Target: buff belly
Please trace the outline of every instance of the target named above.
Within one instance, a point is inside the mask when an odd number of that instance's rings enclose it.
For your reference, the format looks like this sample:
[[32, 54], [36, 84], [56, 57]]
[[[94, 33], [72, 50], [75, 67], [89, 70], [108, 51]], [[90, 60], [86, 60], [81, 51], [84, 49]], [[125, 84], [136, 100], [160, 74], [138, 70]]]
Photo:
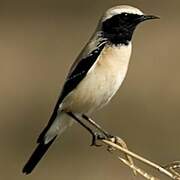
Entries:
[[79, 84], [70, 94], [66, 96], [61, 105], [61, 109], [65, 111], [70, 111], [76, 113], [90, 113], [102, 107], [109, 101], [119, 88], [123, 81], [127, 71], [131, 50], [131, 46], [112, 47], [110, 46], [105, 48], [100, 55], [99, 58], [93, 66], [89, 71], [86, 76]]

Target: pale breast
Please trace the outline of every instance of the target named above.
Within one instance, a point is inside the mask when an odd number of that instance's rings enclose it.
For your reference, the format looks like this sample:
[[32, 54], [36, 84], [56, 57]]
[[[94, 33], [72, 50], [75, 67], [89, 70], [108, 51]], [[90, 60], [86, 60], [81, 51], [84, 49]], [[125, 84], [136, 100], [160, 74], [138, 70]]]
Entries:
[[131, 43], [127, 46], [121, 46], [117, 47], [107, 46], [103, 49], [97, 61], [89, 71], [84, 79], [80, 83], [73, 92], [66, 97], [63, 102], [63, 108], [67, 109], [74, 112], [83, 112], [85, 113], [93, 111], [105, 105], [117, 91], [124, 79], [127, 71], [128, 66], [131, 53]]

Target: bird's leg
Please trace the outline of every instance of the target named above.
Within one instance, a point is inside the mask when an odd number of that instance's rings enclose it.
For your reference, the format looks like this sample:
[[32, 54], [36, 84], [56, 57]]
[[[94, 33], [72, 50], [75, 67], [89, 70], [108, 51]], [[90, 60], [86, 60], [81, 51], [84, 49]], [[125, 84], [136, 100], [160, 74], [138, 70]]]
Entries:
[[90, 118], [84, 114], [81, 116], [87, 121], [94, 127], [104, 134], [106, 138], [112, 138], [115, 136], [113, 136], [106, 131], [98, 124]]
[[102, 136], [102, 135], [96, 132], [95, 132], [89, 127], [80, 120], [77, 118], [79, 117], [77, 117], [71, 112], [67, 112], [68, 115], [76, 121], [88, 131], [92, 136], [92, 141], [91, 146], [101, 146], [97, 144], [96, 145], [96, 140], [103, 139], [105, 138], [103, 137]]
[[[103, 134], [100, 134], [96, 132], [95, 132], [89, 127], [80, 120], [71, 112], [67, 112], [67, 114], [75, 120], [89, 132], [92, 136], [92, 141], [91, 146], [101, 146], [97, 144], [96, 145], [96, 140], [104, 139], [108, 138], [109, 139], [113, 142], [119, 145], [128, 150], [127, 146], [125, 142], [125, 141], [120, 138], [119, 137], [110, 135], [108, 132], [101, 128], [101, 126], [100, 126], [96, 123], [90, 118], [88, 117], [84, 114], [81, 116], [86, 120], [92, 125], [96, 128], [102, 133], [103, 133], [104, 136], [101, 135]], [[127, 160], [131, 163], [130, 164], [134, 165], [133, 159], [130, 156], [126, 155]], [[107, 149], [110, 151], [114, 150], [110, 147]], [[134, 171], [135, 176], [136, 175], [136, 171]]]
[[[105, 135], [105, 137], [111, 140], [115, 143], [123, 147], [123, 148], [128, 150], [128, 148], [124, 140], [116, 136], [113, 136], [111, 135], [106, 131], [98, 124], [95, 122], [90, 118], [84, 114], [81, 116], [86, 120], [92, 125]], [[134, 165], [133, 159], [129, 156], [127, 154], [126, 157], [130, 164]], [[111, 151], [113, 150], [112, 147], [109, 147], [108, 150]], [[136, 174], [135, 170], [134, 173], [135, 174]]]

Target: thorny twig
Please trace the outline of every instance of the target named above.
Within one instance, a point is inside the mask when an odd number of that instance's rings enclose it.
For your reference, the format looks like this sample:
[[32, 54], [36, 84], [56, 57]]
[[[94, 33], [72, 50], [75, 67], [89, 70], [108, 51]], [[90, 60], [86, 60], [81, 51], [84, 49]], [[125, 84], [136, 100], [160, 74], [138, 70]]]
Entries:
[[[122, 141], [122, 139], [118, 137], [113, 138], [109, 139], [99, 139], [100, 141], [106, 145], [107, 145], [107, 149], [111, 151], [112, 153], [112, 150], [117, 150], [124, 153], [126, 155], [127, 159], [122, 158], [118, 156], [118, 159], [130, 168], [133, 169], [134, 172], [139, 174], [145, 178], [149, 180], [159, 180], [159, 179], [151, 175], [140, 168], [139, 169], [136, 165], [135, 167], [132, 157], [133, 158], [155, 169], [161, 173], [175, 180], [180, 180], [180, 175], [177, 171], [178, 168], [180, 168], [180, 161], [176, 161], [165, 166], [161, 166], [140, 156], [133, 152], [128, 150], [126, 144], [124, 144], [122, 147], [122, 143], [117, 143], [120, 141]], [[125, 143], [124, 141], [122, 142]]]

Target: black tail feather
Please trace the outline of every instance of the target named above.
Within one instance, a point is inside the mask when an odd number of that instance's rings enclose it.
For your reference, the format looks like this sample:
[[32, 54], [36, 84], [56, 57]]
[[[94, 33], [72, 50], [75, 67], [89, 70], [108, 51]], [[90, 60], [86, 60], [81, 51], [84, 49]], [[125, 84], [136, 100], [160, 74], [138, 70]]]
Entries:
[[51, 141], [46, 144], [44, 144], [44, 142], [39, 143], [39, 144], [33, 153], [28, 161], [25, 165], [22, 171], [23, 173], [28, 174], [32, 172], [32, 171], [41, 159], [51, 145], [56, 138], [55, 136]]
[[57, 116], [57, 110], [55, 109], [51, 116], [51, 117], [47, 125], [43, 130], [39, 136], [37, 140], [37, 143], [41, 143], [44, 139], [44, 137], [47, 132], [55, 120]]

